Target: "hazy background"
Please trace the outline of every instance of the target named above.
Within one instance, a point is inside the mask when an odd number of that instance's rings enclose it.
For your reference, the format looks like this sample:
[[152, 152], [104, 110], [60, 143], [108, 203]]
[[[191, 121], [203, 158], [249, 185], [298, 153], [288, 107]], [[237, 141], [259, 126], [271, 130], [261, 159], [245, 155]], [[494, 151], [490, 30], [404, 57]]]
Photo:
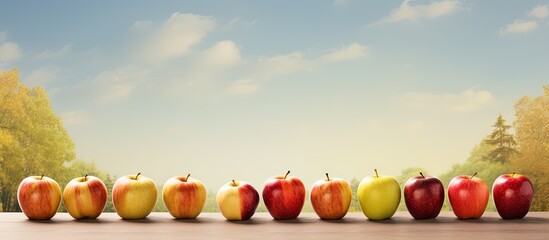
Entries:
[[382, 174], [399, 175], [403, 168], [421, 166], [436, 175], [465, 160], [474, 146], [492, 130], [491, 126], [500, 112], [510, 124], [514, 119], [514, 105], [521, 96], [539, 96], [549, 74], [549, 10], [547, 1], [409, 1], [391, 1], [375, 2], [337, 0], [333, 1], [306, 1], [278, 3], [246, 1], [207, 2], [203, 1], [122, 1], [110, 2], [56, 1], [13, 1], [0, 7], [0, 67], [5, 70], [18, 65], [23, 84], [46, 87], [53, 109], [62, 119], [75, 144], [78, 158], [96, 163], [99, 168], [117, 176], [141, 172], [161, 184], [171, 176], [191, 174], [205, 183], [208, 189], [215, 190], [233, 178], [248, 181], [260, 189], [266, 178], [290, 170], [309, 186], [326, 173], [348, 179], [365, 177], [376, 167]]

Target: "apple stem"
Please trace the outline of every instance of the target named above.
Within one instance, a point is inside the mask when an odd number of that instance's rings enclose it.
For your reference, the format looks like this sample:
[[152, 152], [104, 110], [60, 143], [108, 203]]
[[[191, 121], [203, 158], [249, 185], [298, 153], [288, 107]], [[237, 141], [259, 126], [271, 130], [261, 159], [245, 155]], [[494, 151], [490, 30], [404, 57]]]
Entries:
[[377, 169], [374, 169], [375, 175], [376, 173], [376, 178], [380, 178], [379, 177]]
[[477, 174], [477, 172], [475, 172], [471, 177], [470, 179], [472, 180]]
[[189, 173], [186, 178], [184, 182], [187, 182], [188, 181], [191, 174], [192, 173]]
[[285, 180], [290, 173], [290, 170], [289, 169], [284, 177]]
[[425, 178], [425, 177], [421, 171], [420, 174], [421, 175], [424, 180]]
[[235, 186], [236, 188], [237, 185], [234, 179], [232, 180], [233, 186]]
[[135, 179], [136, 181], [141, 173], [140, 172], [136, 175]]
[[87, 181], [87, 177], [88, 175], [87, 173], [84, 177], [84, 181]]
[[513, 172], [511, 177], [513, 178], [516, 172]]
[[328, 173], [326, 173], [327, 181], [331, 181], [330, 180]]
[[39, 180], [42, 180], [44, 176], [44, 174], [42, 174]]

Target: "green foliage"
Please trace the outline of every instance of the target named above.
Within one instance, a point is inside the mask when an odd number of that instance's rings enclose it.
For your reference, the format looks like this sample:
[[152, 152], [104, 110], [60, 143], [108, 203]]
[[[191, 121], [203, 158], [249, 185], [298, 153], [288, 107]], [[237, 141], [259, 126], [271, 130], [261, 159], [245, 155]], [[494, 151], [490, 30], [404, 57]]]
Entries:
[[489, 135], [485, 141], [488, 144], [495, 147], [488, 155], [491, 160], [502, 163], [507, 163], [513, 155], [519, 152], [514, 148], [517, 144], [512, 134], [508, 133], [508, 131], [511, 127], [510, 125], [506, 125], [504, 119], [500, 113], [494, 125], [491, 126], [494, 127], [493, 132]]
[[350, 183], [350, 185], [352, 192], [352, 198], [351, 203], [349, 208], [349, 212], [360, 212], [361, 210], [360, 203], [359, 205], [358, 199], [357, 192], [360, 181], [358, 179], [354, 178], [353, 178]]

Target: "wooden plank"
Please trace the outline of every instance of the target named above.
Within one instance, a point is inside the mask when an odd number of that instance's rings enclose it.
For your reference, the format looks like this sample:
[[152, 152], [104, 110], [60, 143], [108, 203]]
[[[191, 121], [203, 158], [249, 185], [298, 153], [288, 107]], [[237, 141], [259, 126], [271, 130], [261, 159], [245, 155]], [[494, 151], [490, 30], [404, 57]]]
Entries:
[[302, 213], [297, 220], [279, 221], [273, 220], [268, 213], [256, 213], [251, 220], [238, 222], [225, 220], [220, 213], [203, 213], [195, 220], [175, 220], [167, 213], [152, 213], [147, 219], [130, 221], [122, 220], [114, 213], [104, 213], [96, 220], [74, 220], [66, 213], [58, 213], [51, 221], [30, 221], [21, 213], [0, 213], [0, 239], [115, 239], [219, 239], [379, 239], [535, 239], [549, 239], [549, 212], [530, 212], [524, 220], [503, 220], [494, 212], [487, 212], [481, 219], [473, 220], [457, 220], [451, 212], [444, 212], [437, 218], [433, 220], [413, 220], [407, 212], [397, 212], [392, 219], [377, 222], [369, 221], [360, 213], [349, 213], [344, 219], [337, 221], [325, 221], [318, 219], [314, 213]]

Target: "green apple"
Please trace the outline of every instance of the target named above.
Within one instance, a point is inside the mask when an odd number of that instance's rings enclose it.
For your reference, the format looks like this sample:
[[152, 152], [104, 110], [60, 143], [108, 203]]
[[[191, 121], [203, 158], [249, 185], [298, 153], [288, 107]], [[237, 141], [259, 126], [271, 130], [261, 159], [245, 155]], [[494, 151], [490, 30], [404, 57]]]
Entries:
[[375, 169], [375, 175], [366, 177], [360, 182], [357, 193], [359, 202], [364, 215], [371, 220], [381, 220], [391, 218], [396, 211], [399, 205], [401, 197], [401, 192], [400, 187], [396, 179], [391, 176], [378, 175], [377, 169]]

